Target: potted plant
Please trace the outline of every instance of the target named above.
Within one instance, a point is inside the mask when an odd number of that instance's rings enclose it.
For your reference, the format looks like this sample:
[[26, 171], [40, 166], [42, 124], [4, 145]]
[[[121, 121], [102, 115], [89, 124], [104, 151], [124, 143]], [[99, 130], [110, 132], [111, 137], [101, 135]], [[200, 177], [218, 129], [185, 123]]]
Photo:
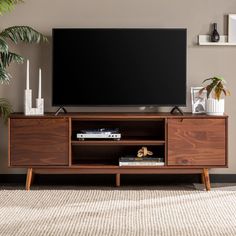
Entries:
[[206, 109], [206, 113], [209, 115], [223, 115], [224, 113], [224, 96], [226, 96], [230, 95], [230, 94], [229, 90], [225, 87], [226, 82], [223, 77], [214, 77], [203, 80], [203, 83], [208, 82], [206, 81], [210, 82], [209, 84], [202, 88], [199, 92], [201, 94], [205, 89], [207, 92]]
[[[11, 76], [7, 70], [7, 67], [13, 62], [20, 63], [24, 63], [24, 58], [16, 53], [10, 51], [8, 41], [12, 41], [15, 45], [20, 42], [31, 43], [38, 43], [42, 41], [47, 41], [47, 38], [43, 35], [32, 28], [28, 26], [13, 26], [0, 31], [0, 83], [9, 83]], [[0, 114], [3, 120], [6, 122], [10, 113], [12, 112], [12, 107], [8, 100], [4, 98], [0, 98]], [[24, 2], [21, 0], [0, 0], [0, 15], [7, 12], [11, 11], [18, 2]]]

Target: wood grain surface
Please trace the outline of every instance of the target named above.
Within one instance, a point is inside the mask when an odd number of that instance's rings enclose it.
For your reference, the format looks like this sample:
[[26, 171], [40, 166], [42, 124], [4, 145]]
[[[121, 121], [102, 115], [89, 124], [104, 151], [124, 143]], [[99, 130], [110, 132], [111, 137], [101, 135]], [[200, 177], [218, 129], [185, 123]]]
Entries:
[[59, 119], [45, 119], [37, 118], [33, 119], [11, 119], [10, 126], [10, 166], [32, 166], [63, 165], [65, 166], [69, 164], [69, 123], [68, 119], [63, 118]]
[[187, 165], [218, 166], [216, 165], [222, 166], [226, 165], [226, 152], [227, 148], [226, 139], [226, 119], [223, 118], [219, 119], [209, 119], [168, 119], [168, 165]]

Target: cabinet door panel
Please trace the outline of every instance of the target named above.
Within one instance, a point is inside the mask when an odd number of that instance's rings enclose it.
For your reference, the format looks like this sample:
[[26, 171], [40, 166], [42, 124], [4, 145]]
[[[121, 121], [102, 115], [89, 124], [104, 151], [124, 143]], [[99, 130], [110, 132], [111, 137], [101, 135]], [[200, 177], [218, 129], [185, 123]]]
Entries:
[[28, 119], [10, 119], [10, 166], [34, 166], [57, 165], [68, 165], [69, 161], [69, 123], [68, 119], [50, 119], [44, 118], [40, 119], [36, 118]]
[[168, 165], [186, 165], [221, 166], [226, 166], [226, 120], [222, 118], [223, 119], [207, 119], [168, 119]]

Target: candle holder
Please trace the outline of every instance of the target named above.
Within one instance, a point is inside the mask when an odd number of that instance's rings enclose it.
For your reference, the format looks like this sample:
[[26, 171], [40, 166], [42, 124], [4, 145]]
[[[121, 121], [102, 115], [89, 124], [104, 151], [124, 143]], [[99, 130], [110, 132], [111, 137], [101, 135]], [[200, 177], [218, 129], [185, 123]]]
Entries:
[[25, 89], [24, 100], [24, 113], [25, 115], [29, 115], [31, 114], [32, 104], [32, 90], [30, 89]]
[[32, 91], [33, 90], [29, 89], [29, 60], [27, 60], [27, 70], [26, 83], [26, 87], [24, 97], [24, 113], [26, 116], [35, 115], [44, 115], [44, 100], [45, 99], [41, 98], [41, 69], [39, 69], [39, 84], [38, 93], [38, 97], [36, 100], [36, 108], [33, 108], [32, 105]]
[[44, 113], [44, 99], [42, 98], [37, 98], [36, 101], [36, 106], [38, 110], [37, 109], [38, 115], [43, 115]]
[[36, 101], [36, 108], [33, 108], [32, 105], [32, 91], [31, 89], [27, 90], [26, 88], [25, 92], [24, 107], [24, 114], [28, 116], [33, 115], [44, 115], [44, 99], [42, 98], [37, 98]]

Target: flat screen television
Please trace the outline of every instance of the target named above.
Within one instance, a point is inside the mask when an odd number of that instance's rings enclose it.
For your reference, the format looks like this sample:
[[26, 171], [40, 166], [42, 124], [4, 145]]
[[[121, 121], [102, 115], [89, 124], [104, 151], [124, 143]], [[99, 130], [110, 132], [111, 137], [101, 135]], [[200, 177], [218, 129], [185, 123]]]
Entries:
[[54, 106], [150, 106], [154, 105], [159, 106], [186, 106], [186, 29], [143, 28], [57, 28], [53, 30], [53, 96], [52, 100]]

